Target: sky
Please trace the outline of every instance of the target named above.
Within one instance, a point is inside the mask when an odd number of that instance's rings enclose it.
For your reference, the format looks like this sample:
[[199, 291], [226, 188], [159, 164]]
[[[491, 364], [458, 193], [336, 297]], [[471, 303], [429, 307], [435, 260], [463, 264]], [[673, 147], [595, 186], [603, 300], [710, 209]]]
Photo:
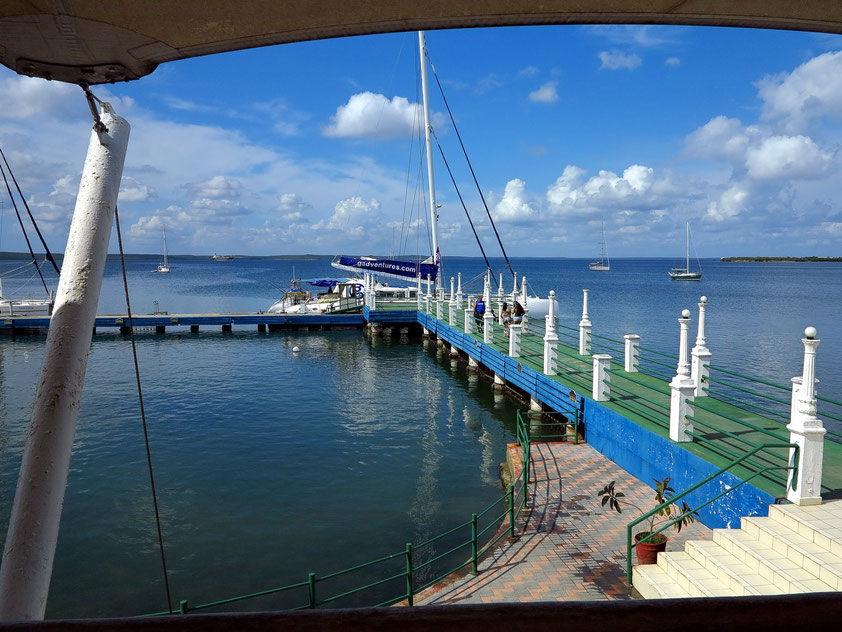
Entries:
[[[465, 29], [427, 32], [427, 47], [436, 73], [430, 79], [440, 249], [443, 255], [479, 256], [465, 208], [489, 256], [501, 255], [486, 210], [492, 215], [508, 256], [599, 257], [602, 225], [610, 257], [682, 257], [685, 247], [685, 222], [689, 222], [697, 256], [842, 256], [842, 36], [733, 27], [565, 26]], [[170, 254], [292, 255], [313, 254], [401, 255], [430, 252], [427, 199], [417, 127], [419, 90], [417, 34], [401, 33], [297, 43], [171, 62], [138, 81], [94, 88], [132, 127], [118, 204], [125, 247], [131, 253], [160, 253], [165, 228]], [[79, 87], [22, 77], [0, 66], [0, 143], [52, 251], [63, 252], [92, 124], [90, 112]], [[26, 249], [7, 196], [0, 203], [0, 252]], [[436, 77], [442, 87], [456, 127], [440, 94]], [[470, 168], [460, 149], [459, 135], [470, 160]]]

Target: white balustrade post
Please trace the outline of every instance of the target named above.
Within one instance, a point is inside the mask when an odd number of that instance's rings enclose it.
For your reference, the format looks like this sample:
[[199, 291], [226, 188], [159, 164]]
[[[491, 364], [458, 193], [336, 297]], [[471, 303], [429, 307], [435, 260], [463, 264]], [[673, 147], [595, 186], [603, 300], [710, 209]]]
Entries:
[[699, 311], [699, 319], [697, 336], [695, 345], [692, 350], [691, 355], [691, 376], [695, 385], [695, 397], [701, 397], [707, 396], [707, 389], [709, 373], [710, 361], [712, 354], [706, 345], [705, 328], [705, 314], [707, 298], [703, 295], [698, 303]]
[[606, 354], [596, 354], [592, 356], [593, 360], [592, 389], [592, 396], [595, 401], [608, 401], [610, 398], [610, 364], [613, 356]]
[[461, 272], [457, 273], [458, 282], [457, 286], [456, 305], [456, 309], [461, 311], [462, 307], [462, 303], [463, 293], [461, 283]]
[[687, 358], [688, 350], [688, 335], [690, 319], [690, 311], [685, 309], [678, 320], [680, 327], [680, 336], [679, 353], [676, 374], [670, 383], [671, 394], [670, 409], [670, 438], [677, 442], [687, 442], [693, 440], [689, 433], [693, 432], [693, 423], [688, 417], [693, 415], [693, 405], [695, 386], [690, 373], [690, 365]]
[[443, 302], [441, 294], [441, 290], [440, 289], [436, 291], [436, 298], [435, 302], [436, 306], [436, 319], [440, 321], [442, 320], [442, 314]]
[[486, 308], [483, 317], [483, 341], [487, 344], [493, 343], [493, 322], [494, 318], [492, 312], [490, 304], [490, 275], [486, 275], [485, 279], [483, 296]]
[[450, 309], [456, 309], [456, 297], [455, 282], [455, 278], [451, 276], [451, 284], [449, 301]]
[[521, 346], [522, 324], [510, 324], [509, 329], [509, 348], [508, 353], [510, 357], [515, 358], [520, 356]]
[[592, 324], [589, 319], [588, 308], [588, 299], [589, 289], [583, 289], [583, 306], [582, 317], [579, 324], [579, 349], [578, 351], [580, 355], [590, 355]]
[[473, 329], [474, 319], [473, 310], [469, 308], [464, 309], [464, 333], [469, 334], [473, 334]]
[[513, 285], [511, 295], [511, 301], [512, 305], [516, 301], [518, 296], [517, 292], [518, 288], [517, 277], [517, 272], [513, 272]]
[[499, 282], [497, 296], [498, 294], [498, 301], [502, 303], [503, 301], [504, 294], [503, 281], [503, 274], [502, 271], [499, 275]]
[[425, 313], [429, 315], [431, 312], [431, 296], [429, 293], [425, 294]]
[[52, 318], [47, 337], [41, 374], [38, 380], [15, 495], [10, 514], [0, 571], [0, 621], [42, 620], [44, 616], [69, 468], [95, 318], [130, 132], [129, 123], [116, 114], [109, 103], [100, 103], [101, 126], [96, 126], [91, 134], [68, 235]]
[[[808, 327], [802, 340], [804, 347], [803, 370], [799, 385], [793, 378], [793, 387], [795, 404], [790, 423], [787, 428], [790, 432], [790, 443], [798, 444], [799, 450], [797, 469], [795, 474], [790, 470], [787, 488], [787, 500], [799, 505], [809, 505], [822, 504], [821, 493], [824, 437], [826, 430], [817, 415], [815, 367], [816, 350], [820, 342], [816, 337], [817, 333], [815, 327]], [[790, 468], [795, 465], [795, 448], [790, 450], [789, 461]]]
[[455, 325], [456, 302], [454, 285], [455, 281], [454, 277], [451, 277], [451, 284], [450, 299], [448, 303], [448, 325], [452, 327]]
[[419, 311], [422, 310], [422, 294], [423, 296], [422, 289], [420, 273], [417, 277], [417, 287], [416, 294], [417, 304], [417, 308]]
[[639, 346], [640, 336], [635, 334], [624, 335], [624, 370], [627, 372], [638, 372], [639, 360]]
[[556, 332], [555, 323], [555, 292], [551, 290], [549, 293], [549, 305], [548, 313], [545, 317], [545, 328], [543, 362], [543, 373], [546, 375], [555, 375], [557, 367], [557, 347], [559, 338]]

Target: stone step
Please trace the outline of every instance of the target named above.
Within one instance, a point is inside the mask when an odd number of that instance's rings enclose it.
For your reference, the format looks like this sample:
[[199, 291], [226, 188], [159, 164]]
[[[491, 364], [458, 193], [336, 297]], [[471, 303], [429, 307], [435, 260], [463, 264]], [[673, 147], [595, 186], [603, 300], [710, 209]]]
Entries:
[[775, 521], [782, 523], [791, 529], [808, 538], [821, 547], [837, 555], [842, 556], [842, 503], [836, 502], [829, 502], [821, 505], [808, 506], [788, 505], [771, 505], [769, 509], [769, 517]]
[[669, 577], [666, 571], [655, 564], [633, 566], [632, 572], [632, 584], [644, 599], [659, 599], [691, 597], [691, 595]]
[[659, 553], [657, 565], [666, 572], [669, 580], [677, 584], [691, 597], [729, 596], [746, 594], [742, 591], [733, 589], [728, 582], [721, 581], [715, 574], [708, 570], [685, 551], [678, 551], [666, 553]]

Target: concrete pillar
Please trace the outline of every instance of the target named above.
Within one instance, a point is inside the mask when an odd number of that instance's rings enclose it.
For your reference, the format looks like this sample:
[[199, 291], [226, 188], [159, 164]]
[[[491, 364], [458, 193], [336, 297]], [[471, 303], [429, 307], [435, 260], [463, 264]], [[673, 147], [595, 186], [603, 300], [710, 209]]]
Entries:
[[501, 388], [505, 385], [505, 381], [503, 377], [496, 373], [494, 373], [494, 377], [493, 386], [497, 388]]
[[539, 412], [543, 412], [543, 403], [539, 400], [534, 397], [535, 396], [530, 396], [530, 411]]
[[31, 423], [25, 446], [0, 569], [0, 621], [43, 620], [54, 559], [55, 549], [93, 328], [130, 131], [129, 123], [118, 116], [109, 104], [101, 103], [101, 125], [95, 126], [91, 134], [71, 224], [40, 376], [32, 409]]
[[549, 293], [549, 309], [548, 313], [545, 317], [545, 326], [543, 364], [543, 373], [546, 375], [555, 375], [557, 367], [557, 354], [558, 338], [555, 326], [555, 292], [551, 290]]
[[588, 308], [588, 299], [589, 289], [583, 289], [583, 306], [582, 317], [579, 324], [579, 349], [578, 351], [580, 355], [590, 355], [592, 324], [589, 319]]
[[435, 310], [436, 319], [440, 321], [442, 320], [442, 313], [443, 303], [442, 299], [440, 295], [438, 295], [435, 302], [436, 306], [436, 312]]
[[627, 372], [638, 372], [639, 360], [639, 346], [640, 336], [635, 334], [624, 335], [624, 370]]
[[699, 313], [699, 319], [696, 343], [691, 352], [691, 374], [695, 387], [695, 397], [702, 397], [707, 396], [707, 388], [708, 382], [710, 361], [712, 354], [706, 345], [705, 328], [705, 313], [707, 298], [703, 295], [698, 303]]
[[592, 356], [593, 360], [592, 387], [592, 396], [595, 401], [608, 401], [610, 398], [610, 363], [613, 356], [606, 354], [596, 354]]
[[484, 290], [484, 294], [483, 294], [486, 307], [485, 313], [483, 315], [483, 342], [490, 345], [493, 341], [493, 317], [490, 305], [490, 275], [485, 276]]
[[670, 439], [677, 442], [687, 442], [693, 440], [689, 433], [693, 432], [693, 423], [688, 417], [694, 415], [693, 403], [695, 388], [690, 372], [690, 365], [687, 358], [688, 348], [688, 331], [690, 320], [690, 311], [685, 309], [678, 320], [680, 327], [680, 338], [679, 351], [676, 374], [670, 383], [671, 394], [670, 409]]
[[469, 370], [474, 369], [472, 370], [477, 370], [479, 366], [479, 365], [476, 359], [469, 355], [468, 360], [468, 366]]
[[[797, 474], [790, 471], [787, 489], [787, 500], [799, 505], [810, 505], [821, 504], [821, 492], [824, 436], [826, 432], [821, 421], [816, 415], [817, 411], [815, 368], [816, 350], [820, 342], [816, 337], [817, 333], [815, 327], [808, 327], [802, 340], [804, 347], [803, 370], [799, 385], [793, 378], [793, 389], [795, 404], [790, 423], [787, 428], [790, 432], [790, 442], [798, 445], [800, 453]], [[790, 466], [794, 466], [795, 449], [790, 449]]]
[[473, 332], [474, 319], [473, 314], [473, 310], [469, 308], [464, 310], [464, 332], [467, 334], [472, 334]]
[[431, 312], [431, 296], [428, 292], [424, 297], [425, 305], [425, 313], [429, 315]]
[[521, 344], [522, 326], [521, 324], [516, 324], [512, 323], [509, 327], [509, 344], [508, 355], [513, 358], [520, 357]]

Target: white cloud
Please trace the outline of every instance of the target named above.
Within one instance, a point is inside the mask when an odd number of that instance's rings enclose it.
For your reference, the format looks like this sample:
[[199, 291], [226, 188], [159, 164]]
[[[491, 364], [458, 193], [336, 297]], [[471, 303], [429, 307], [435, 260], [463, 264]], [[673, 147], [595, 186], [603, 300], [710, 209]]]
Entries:
[[154, 189], [146, 185], [131, 177], [125, 176], [121, 179], [118, 201], [123, 203], [140, 202], [147, 202], [156, 198], [157, 194]]
[[335, 114], [331, 117], [332, 123], [323, 129], [323, 135], [330, 137], [350, 137], [383, 139], [409, 137], [422, 115], [418, 104], [409, 102], [406, 98], [397, 96], [390, 100], [383, 95], [369, 92], [364, 92], [351, 96], [347, 104], [338, 107]]
[[664, 62], [666, 66], [675, 67], [679, 67], [681, 63], [679, 58], [677, 57], [668, 57]]
[[343, 200], [336, 204], [333, 215], [325, 220], [320, 221], [312, 225], [313, 231], [334, 230], [341, 231], [345, 234], [356, 237], [361, 237], [365, 235], [366, 228], [376, 226], [379, 222], [380, 201], [374, 198], [366, 202], [361, 196], [355, 196]]
[[766, 77], [757, 83], [758, 93], [763, 102], [762, 117], [767, 120], [779, 120], [789, 132], [799, 132], [813, 119], [824, 116], [842, 117], [842, 51], [821, 54], [809, 60], [790, 73]]
[[745, 129], [739, 120], [723, 116], [719, 116], [710, 120], [707, 124], [691, 133], [685, 141], [686, 150], [691, 157], [710, 159], [724, 159], [742, 161], [750, 141], [750, 136], [755, 137], [759, 134], [757, 128]]
[[521, 69], [518, 73], [518, 77], [527, 77], [525, 78], [533, 77], [539, 74], [539, 69], [535, 66], [530, 65]]
[[615, 51], [603, 51], [598, 54], [598, 57], [601, 61], [601, 69], [616, 70], [624, 69], [627, 70], [632, 70], [641, 66], [642, 60], [637, 54], [629, 54], [614, 50]]
[[557, 93], [557, 82], [553, 81], [545, 83], [538, 89], [529, 94], [529, 99], [534, 102], [543, 103], [553, 103], [558, 101], [559, 97]]
[[706, 217], [715, 221], [720, 222], [734, 218], [746, 210], [750, 192], [744, 183], [733, 183], [730, 187], [721, 194], [718, 200], [710, 202], [707, 209]]
[[492, 216], [499, 221], [507, 221], [512, 222], [522, 220], [533, 216], [536, 212], [531, 203], [525, 187], [525, 183], [519, 179], [513, 179], [507, 183], [503, 197], [496, 205]]
[[822, 177], [830, 171], [832, 157], [829, 153], [821, 151], [812, 139], [804, 136], [774, 136], [765, 139], [756, 147], [748, 149], [746, 153], [746, 164], [749, 176], [760, 180], [783, 179], [813, 179]]

